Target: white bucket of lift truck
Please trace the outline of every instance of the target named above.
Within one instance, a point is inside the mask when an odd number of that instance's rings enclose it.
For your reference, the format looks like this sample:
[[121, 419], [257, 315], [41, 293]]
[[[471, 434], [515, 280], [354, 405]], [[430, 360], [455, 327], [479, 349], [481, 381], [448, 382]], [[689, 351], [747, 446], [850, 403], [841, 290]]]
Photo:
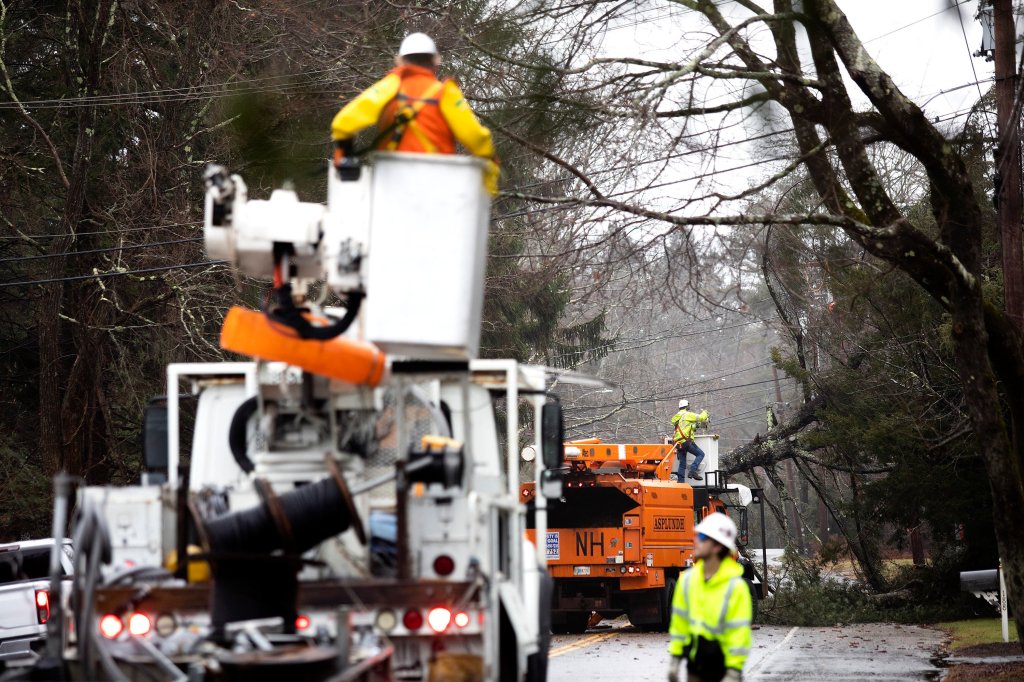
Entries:
[[[705, 456], [701, 464], [697, 471], [706, 478], [707, 472], [717, 471], [719, 466], [718, 436], [710, 434], [694, 434], [694, 443], [704, 452]], [[692, 464], [694, 455], [687, 453], [687, 471]], [[710, 481], [711, 484], [717, 484], [717, 481]]]
[[483, 161], [467, 156], [383, 152], [371, 156], [372, 172], [365, 310], [366, 338], [390, 354], [421, 359], [470, 359], [478, 354], [484, 286], [490, 200], [483, 186]]

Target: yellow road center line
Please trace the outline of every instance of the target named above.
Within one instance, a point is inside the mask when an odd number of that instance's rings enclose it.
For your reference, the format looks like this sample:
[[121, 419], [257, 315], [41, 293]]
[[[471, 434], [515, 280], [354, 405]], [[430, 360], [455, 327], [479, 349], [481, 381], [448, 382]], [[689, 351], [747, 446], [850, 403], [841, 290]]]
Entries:
[[559, 654], [565, 651], [571, 650], [587, 643], [597, 635], [589, 635], [577, 640], [564, 644], [554, 648], [549, 651], [549, 657], [555, 654]]
[[611, 638], [618, 634], [615, 630], [607, 632], [590, 635], [574, 642], [559, 647], [550, 651], [548, 657], [549, 659], [557, 657], [565, 654]]

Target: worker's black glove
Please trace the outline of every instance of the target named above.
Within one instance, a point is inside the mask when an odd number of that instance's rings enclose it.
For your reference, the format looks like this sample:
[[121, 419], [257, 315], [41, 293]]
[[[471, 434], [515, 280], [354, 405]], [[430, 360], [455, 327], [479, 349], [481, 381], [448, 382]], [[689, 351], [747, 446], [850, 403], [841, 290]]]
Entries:
[[351, 140], [335, 140], [335, 147], [333, 164], [339, 174], [339, 178], [343, 181], [355, 181], [359, 179], [361, 170], [361, 165], [358, 159], [353, 156], [353, 145]]

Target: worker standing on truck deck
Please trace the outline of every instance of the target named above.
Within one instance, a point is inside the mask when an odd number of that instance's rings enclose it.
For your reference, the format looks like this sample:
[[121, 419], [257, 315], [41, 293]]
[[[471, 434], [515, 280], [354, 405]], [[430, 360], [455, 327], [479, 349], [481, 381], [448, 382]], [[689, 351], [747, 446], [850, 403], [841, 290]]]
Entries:
[[731, 557], [736, 548], [737, 527], [724, 513], [716, 512], [709, 515], [696, 526], [695, 565], [680, 575], [675, 587], [669, 631], [669, 682], [678, 682], [681, 663], [686, 658], [688, 682], [741, 682], [743, 667], [752, 645], [752, 607], [751, 594], [743, 575], [743, 568]]
[[700, 481], [704, 478], [698, 473], [698, 469], [705, 456], [704, 452], [694, 443], [694, 434], [697, 423], [705, 423], [710, 419], [707, 411], [703, 410], [698, 414], [689, 410], [689, 401], [683, 398], [679, 403], [679, 410], [671, 419], [674, 429], [673, 437], [678, 461], [677, 477], [678, 481], [684, 481], [687, 458], [687, 453], [693, 453], [694, 460], [689, 470], [689, 478]]
[[353, 138], [360, 131], [372, 125], [377, 125], [378, 136], [374, 143], [378, 149], [405, 152], [454, 154], [456, 140], [472, 154], [486, 160], [485, 184], [492, 195], [496, 194], [499, 171], [490, 130], [479, 122], [457, 84], [451, 79], [439, 80], [436, 75], [441, 59], [434, 41], [424, 33], [412, 33], [403, 40], [395, 60], [396, 67], [386, 76], [372, 85], [341, 109], [332, 120], [331, 132], [335, 145], [335, 166], [344, 173], [345, 165], [353, 162]]

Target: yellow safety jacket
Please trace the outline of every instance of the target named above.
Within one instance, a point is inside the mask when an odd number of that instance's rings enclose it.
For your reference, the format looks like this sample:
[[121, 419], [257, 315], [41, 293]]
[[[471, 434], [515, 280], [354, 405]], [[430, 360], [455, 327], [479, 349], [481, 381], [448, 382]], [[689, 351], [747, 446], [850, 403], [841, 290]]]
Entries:
[[707, 582], [703, 578], [703, 559], [679, 576], [674, 593], [669, 631], [670, 639], [668, 650], [672, 656], [680, 657], [686, 655], [692, 660], [697, 648], [690, 646], [699, 636], [717, 642], [722, 650], [726, 667], [741, 671], [752, 646], [752, 605], [750, 589], [744, 579], [742, 566], [731, 557], [726, 557], [717, 572]]
[[681, 443], [692, 439], [697, 423], [708, 421], [709, 416], [706, 410], [702, 410], [700, 414], [684, 409], [682, 409], [673, 416], [671, 421], [674, 426], [674, 442]]
[[386, 76], [372, 85], [341, 109], [334, 117], [331, 127], [332, 139], [336, 141], [348, 140], [367, 127], [375, 125], [384, 130], [393, 122], [398, 106], [405, 107], [412, 118], [392, 134], [380, 141], [379, 148], [392, 150], [433, 153], [451, 153], [455, 152], [453, 138], [463, 145], [471, 154], [488, 160], [485, 182], [492, 194], [496, 192], [499, 169], [494, 160], [495, 152], [490, 130], [481, 124], [466, 101], [458, 85], [452, 80], [438, 81], [432, 70], [412, 65], [403, 65], [394, 69]]

